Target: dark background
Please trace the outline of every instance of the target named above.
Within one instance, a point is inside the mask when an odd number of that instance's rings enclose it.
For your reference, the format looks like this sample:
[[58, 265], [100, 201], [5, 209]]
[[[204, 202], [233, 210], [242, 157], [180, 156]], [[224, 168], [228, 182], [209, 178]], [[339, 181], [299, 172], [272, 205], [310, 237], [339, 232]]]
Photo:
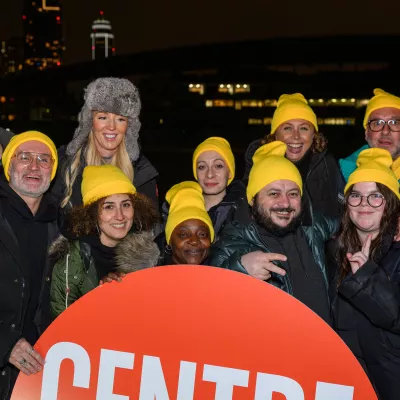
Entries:
[[[292, 0], [275, 1], [267, 0], [139, 0], [66, 0], [61, 2], [63, 7], [63, 25], [66, 48], [64, 60], [67, 64], [87, 60], [91, 58], [90, 43], [91, 22], [98, 17], [100, 9], [104, 11], [106, 19], [110, 20], [116, 39], [115, 43], [117, 54], [123, 54], [197, 44], [232, 42], [245, 40], [281, 37], [340, 35], [381, 35], [400, 34], [400, 1], [396, 0], [329, 0], [325, 1], [317, 0], [296, 1]], [[0, 40], [22, 35], [22, 0], [0, 0]], [[380, 50], [371, 43], [371, 52]]]

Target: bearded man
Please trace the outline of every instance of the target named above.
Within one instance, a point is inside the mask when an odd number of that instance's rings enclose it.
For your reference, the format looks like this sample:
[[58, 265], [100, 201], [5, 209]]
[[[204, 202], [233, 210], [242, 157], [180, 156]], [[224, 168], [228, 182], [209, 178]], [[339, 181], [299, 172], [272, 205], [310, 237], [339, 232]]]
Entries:
[[253, 156], [253, 166], [250, 173], [247, 191], [247, 199], [252, 209], [252, 219], [250, 223], [244, 224], [234, 221], [223, 230], [218, 241], [211, 247], [211, 265], [238, 271], [268, 282], [292, 295], [309, 307], [328, 323], [330, 323], [330, 309], [328, 295], [328, 276], [325, 265], [324, 249], [325, 243], [338, 229], [338, 221], [316, 214], [308, 221], [303, 221], [302, 204], [303, 185], [299, 171], [292, 162], [285, 158], [286, 146], [283, 142], [275, 141], [259, 148]]

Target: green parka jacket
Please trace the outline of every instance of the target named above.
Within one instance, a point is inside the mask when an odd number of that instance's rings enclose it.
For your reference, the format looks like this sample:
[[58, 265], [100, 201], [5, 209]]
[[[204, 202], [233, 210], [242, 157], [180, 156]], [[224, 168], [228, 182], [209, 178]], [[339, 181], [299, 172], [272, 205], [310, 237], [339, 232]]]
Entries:
[[[63, 237], [59, 237], [51, 246], [49, 252], [50, 258], [54, 264], [50, 294], [50, 305], [52, 316], [56, 317], [77, 300], [84, 295], [98, 286], [99, 280], [94, 260], [91, 254], [91, 246], [87, 243], [78, 240], [70, 241]], [[157, 265], [160, 253], [157, 246], [154, 242], [150, 232], [128, 234], [116, 248], [116, 256], [115, 261], [118, 272], [128, 273]]]

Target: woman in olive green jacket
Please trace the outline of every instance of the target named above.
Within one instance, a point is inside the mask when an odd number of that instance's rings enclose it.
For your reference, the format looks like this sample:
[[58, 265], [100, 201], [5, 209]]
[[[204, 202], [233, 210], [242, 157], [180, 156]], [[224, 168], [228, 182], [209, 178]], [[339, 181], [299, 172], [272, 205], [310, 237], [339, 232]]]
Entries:
[[97, 287], [101, 279], [111, 272], [116, 271], [126, 273], [157, 265], [159, 254], [157, 246], [153, 241], [152, 229], [157, 220], [157, 213], [151, 202], [142, 195], [137, 194], [136, 190], [130, 180], [116, 167], [111, 165], [87, 166], [83, 173], [82, 191], [83, 205], [75, 208], [71, 211], [66, 224], [69, 238], [73, 236], [74, 240], [69, 240], [64, 237], [58, 238], [50, 248], [50, 259], [54, 265], [51, 287], [51, 309], [53, 316], [57, 316], [69, 306], [89, 291]]

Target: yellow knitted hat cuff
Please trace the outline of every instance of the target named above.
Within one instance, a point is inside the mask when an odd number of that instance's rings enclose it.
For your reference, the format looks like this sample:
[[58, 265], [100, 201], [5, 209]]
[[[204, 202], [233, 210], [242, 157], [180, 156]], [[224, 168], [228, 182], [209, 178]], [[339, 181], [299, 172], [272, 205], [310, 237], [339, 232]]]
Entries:
[[165, 229], [165, 233], [167, 244], [170, 244], [171, 236], [174, 230], [178, 225], [184, 221], [191, 219], [196, 219], [201, 221], [205, 223], [209, 228], [210, 232], [210, 238], [212, 243], [214, 240], [215, 234], [212, 222], [207, 212], [197, 208], [188, 206], [189, 207], [179, 209], [176, 211], [171, 212], [168, 216]]
[[56, 147], [53, 141], [46, 135], [40, 132], [36, 131], [29, 131], [19, 134], [13, 136], [8, 144], [5, 149], [2, 156], [2, 161], [4, 173], [8, 181], [10, 180], [9, 171], [9, 166], [12, 158], [17, 148], [24, 143], [31, 141], [36, 141], [42, 143], [48, 147], [54, 161], [52, 168], [51, 181], [55, 177], [58, 165], [58, 156]]
[[230, 172], [230, 177], [228, 180], [228, 185], [233, 181], [235, 174], [235, 159], [228, 142], [221, 138], [209, 138], [196, 147], [193, 156], [193, 173], [196, 180], [198, 180], [197, 171], [197, 161], [199, 156], [203, 153], [207, 151], [214, 151], [221, 155], [228, 167]]
[[278, 127], [282, 124], [288, 121], [295, 119], [302, 119], [307, 121], [311, 123], [314, 127], [317, 133], [318, 131], [318, 127], [317, 118], [315, 114], [311, 108], [306, 104], [299, 103], [299, 106], [293, 107], [288, 107], [282, 106], [277, 108], [274, 113], [271, 124], [271, 135], [275, 133]]
[[265, 156], [265, 158], [255, 163], [250, 172], [247, 189], [246, 191], [248, 203], [250, 204], [252, 200], [260, 190], [261, 190], [270, 183], [280, 180], [287, 180], [292, 181], [298, 185], [301, 193], [303, 192], [301, 175], [296, 167], [293, 163], [282, 156]]
[[350, 187], [356, 183], [365, 182], [375, 182], [383, 184], [387, 187], [400, 199], [399, 184], [395, 176], [389, 173], [382, 170], [376, 169], [370, 168], [372, 169], [362, 168], [356, 169], [350, 176], [348, 181], [345, 187], [344, 192], [346, 194]]
[[114, 180], [107, 182], [101, 183], [85, 192], [84, 195], [82, 192], [83, 204], [85, 206], [89, 205], [100, 199], [116, 194], [135, 194], [136, 190], [134, 186], [130, 183], [123, 180]]

